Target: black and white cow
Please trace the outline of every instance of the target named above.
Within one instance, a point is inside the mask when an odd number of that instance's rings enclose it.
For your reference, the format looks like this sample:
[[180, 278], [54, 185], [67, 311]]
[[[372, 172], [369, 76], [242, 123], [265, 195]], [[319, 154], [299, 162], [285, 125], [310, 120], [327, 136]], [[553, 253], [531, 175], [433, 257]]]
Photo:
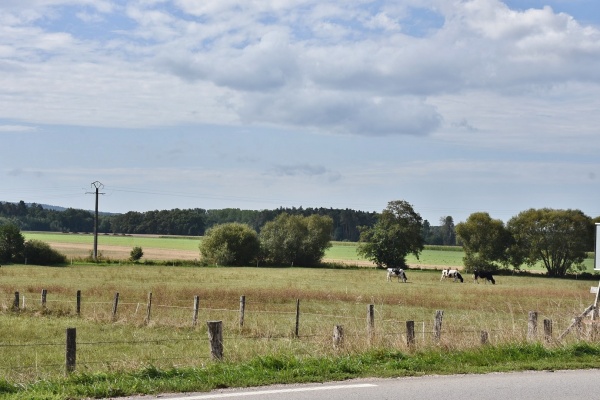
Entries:
[[399, 268], [387, 268], [387, 281], [391, 281], [392, 277], [396, 276], [398, 278], [398, 282], [401, 280], [406, 283], [407, 282], [407, 278], [406, 274], [404, 270]]
[[446, 269], [442, 270], [442, 275], [440, 280], [444, 280], [446, 278], [453, 278], [453, 279], [455, 283], [458, 279], [462, 283], [464, 280], [462, 276], [458, 270], [454, 269]]
[[483, 279], [486, 284], [487, 282], [488, 281], [489, 281], [493, 284], [495, 284], [495, 280], [493, 277], [491, 272], [485, 271], [478, 271], [476, 268], [474, 271], [474, 282], [479, 283], [478, 279]]

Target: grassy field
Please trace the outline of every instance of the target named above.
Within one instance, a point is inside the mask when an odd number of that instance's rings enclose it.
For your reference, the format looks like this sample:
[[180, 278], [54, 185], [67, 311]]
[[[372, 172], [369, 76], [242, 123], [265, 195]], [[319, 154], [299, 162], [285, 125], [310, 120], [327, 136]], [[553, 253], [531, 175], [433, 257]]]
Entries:
[[[98, 249], [103, 257], [119, 260], [127, 260], [132, 247], [138, 246], [144, 249], [144, 260], [184, 260], [191, 261], [200, 259], [198, 246], [202, 237], [171, 237], [152, 235], [98, 235]], [[23, 232], [26, 239], [34, 239], [46, 242], [70, 258], [83, 258], [89, 255], [93, 248], [93, 234], [69, 234], [45, 232]], [[445, 267], [451, 267], [462, 268], [462, 259], [464, 254], [460, 248], [426, 247], [418, 259], [412, 255], [407, 256], [407, 263], [413, 268], [430, 268], [441, 269]], [[359, 243], [349, 242], [333, 242], [332, 247], [327, 250], [324, 261], [341, 263], [358, 266], [372, 266], [372, 263], [355, 253]], [[585, 260], [586, 271], [592, 272], [594, 265], [593, 257]], [[537, 272], [546, 271], [541, 264], [533, 268], [525, 269]]]
[[[199, 258], [199, 244], [202, 237], [170, 237], [150, 235], [98, 235], [98, 250], [105, 257], [126, 260], [131, 250], [135, 246], [142, 247], [144, 251], [144, 259], [157, 260], [194, 260]], [[86, 257], [93, 248], [93, 234], [72, 234], [54, 233], [24, 232], [25, 239], [42, 240], [69, 257], [78, 258]], [[446, 266], [462, 266], [462, 251], [425, 250], [420, 256], [419, 261], [413, 256], [408, 257], [409, 264], [416, 266]], [[366, 266], [373, 264], [356, 254], [357, 243], [345, 242], [333, 242], [333, 246], [326, 251], [325, 261], [339, 262], [351, 265]]]
[[[594, 299], [589, 287], [598, 285], [598, 280], [552, 279], [541, 276], [498, 276], [496, 285], [475, 284], [468, 277], [463, 284], [440, 280], [439, 272], [430, 268], [408, 271], [408, 283], [387, 282], [385, 272], [374, 268], [280, 268], [178, 267], [150, 265], [86, 264], [76, 262], [66, 267], [10, 265], [0, 269], [0, 398], [29, 399], [53, 399], [119, 396], [141, 393], [171, 392], [278, 383], [311, 382], [371, 376], [402, 376], [432, 373], [474, 373], [525, 369], [600, 368], [600, 345], [597, 339], [588, 341], [584, 333], [572, 332], [559, 341], [555, 340]], [[180, 238], [101, 236], [99, 248], [126, 256], [133, 246], [170, 254], [197, 253], [198, 238]], [[34, 238], [77, 251], [91, 248], [91, 235], [24, 233], [27, 239]], [[218, 363], [211, 360], [207, 337], [206, 321], [223, 320], [225, 361]], [[75, 374], [64, 377], [65, 330], [71, 326], [77, 328], [77, 368]], [[427, 250], [432, 254], [420, 258], [429, 267], [454, 266], [463, 255], [460, 251]], [[357, 262], [354, 244], [336, 243], [327, 255], [331, 259]], [[537, 311], [540, 332], [533, 342], [527, 340], [528, 312]], [[332, 348], [333, 326], [343, 325], [345, 340], [342, 349]], [[433, 334], [435, 311], [444, 310], [441, 340], [436, 341]], [[407, 346], [406, 321], [415, 321], [416, 346]], [[542, 320], [552, 320], [553, 340], [545, 343], [542, 335]], [[366, 323], [368, 306], [374, 305], [374, 326], [370, 334]], [[201, 299], [197, 326], [192, 325], [194, 297]], [[240, 326], [240, 297], [247, 299], [244, 325]], [[297, 300], [300, 304], [299, 337], [294, 336]], [[42, 288], [48, 291], [46, 309], [39, 304]], [[76, 291], [81, 291], [81, 315], [76, 315]], [[480, 345], [481, 331], [489, 333], [489, 346]], [[149, 293], [153, 295], [150, 321], [146, 320]], [[119, 293], [118, 311], [113, 320], [114, 294]], [[19, 311], [12, 310], [15, 292], [19, 292]]]
[[[439, 273], [430, 270], [408, 271], [409, 283], [387, 282], [383, 271], [370, 268], [354, 269], [258, 268], [193, 268], [146, 266], [72, 266], [59, 268], [13, 265], [0, 268], [0, 306], [2, 310], [0, 337], [18, 340], [61, 341], [67, 326], [74, 325], [82, 328], [81, 340], [92, 343], [117, 340], [153, 340], [171, 335], [176, 339], [206, 336], [204, 321], [224, 320], [226, 331], [233, 335], [227, 358], [240, 361], [269, 349], [292, 349], [300, 354], [331, 353], [330, 332], [335, 324], [343, 324], [351, 337], [349, 349], [358, 350], [365, 347], [365, 321], [367, 305], [374, 304], [376, 311], [376, 325], [380, 345], [404, 349], [404, 321], [414, 320], [419, 328], [421, 345], [429, 347], [435, 310], [444, 310], [444, 324], [449, 336], [443, 345], [449, 348], [471, 347], [482, 330], [489, 330], [493, 344], [523, 340], [528, 312], [535, 309], [542, 318], [553, 319], [557, 332], [565, 329], [573, 317], [593, 302], [589, 281], [547, 279], [543, 277], [505, 276], [497, 277], [497, 285], [474, 284], [468, 279], [462, 284], [439, 280]], [[142, 365], [162, 359], [160, 353], [145, 349], [141, 358], [135, 346], [126, 351], [118, 346], [84, 356], [90, 364], [111, 365], [111, 360], [123, 359], [125, 364]], [[252, 338], [290, 338], [294, 327], [296, 299], [301, 301], [302, 309], [301, 341], [251, 341], [251, 346], [245, 347], [238, 342]], [[13, 363], [42, 366], [39, 349], [25, 358], [23, 348], [15, 348]], [[200, 324], [193, 329], [191, 322], [194, 295], [201, 299]], [[243, 330], [239, 326], [239, 299], [246, 295], [248, 315]], [[9, 312], [17, 290], [26, 307], [17, 314]], [[117, 321], [112, 321], [111, 311], [115, 292], [121, 296]], [[154, 307], [149, 325], [145, 323], [147, 298], [151, 291]], [[79, 289], [82, 294], [82, 314], [75, 316], [75, 294]], [[48, 307], [44, 310], [40, 305], [41, 289], [48, 289]], [[11, 360], [3, 350], [4, 362]], [[180, 362], [186, 365], [194, 361], [187, 359]], [[203, 348], [203, 357], [207, 357], [207, 348]], [[197, 345], [183, 342], [180, 346]]]

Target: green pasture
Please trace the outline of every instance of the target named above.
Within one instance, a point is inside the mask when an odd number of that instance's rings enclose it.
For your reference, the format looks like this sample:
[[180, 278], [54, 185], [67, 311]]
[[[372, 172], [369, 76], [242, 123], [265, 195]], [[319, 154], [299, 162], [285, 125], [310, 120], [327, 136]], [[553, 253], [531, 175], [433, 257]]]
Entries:
[[[117, 246], [129, 248], [138, 247], [145, 249], [159, 249], [178, 250], [199, 253], [198, 245], [203, 237], [155, 236], [117, 235], [105, 235], [98, 235], [99, 244], [105, 246]], [[412, 254], [407, 257], [407, 264], [416, 267], [434, 267], [440, 269], [444, 267], [462, 267], [463, 251], [458, 247], [427, 246], [420, 254], [418, 259]], [[89, 244], [89, 250], [93, 249], [93, 234], [54, 233], [50, 232], [22, 232], [27, 240], [32, 239], [40, 240], [48, 243]], [[359, 243], [351, 242], [332, 242], [332, 247], [326, 251], [325, 259], [343, 262], [350, 265], [364, 265], [366, 260], [355, 252]], [[593, 272], [594, 265], [593, 252], [584, 262], [587, 272]], [[545, 268], [541, 264], [531, 268], [522, 268], [526, 270], [544, 272]], [[81, 253], [82, 258], [88, 255]]]
[[[111, 246], [142, 247], [165, 249], [174, 249], [181, 250], [198, 251], [198, 247], [201, 237], [154, 236], [120, 235], [98, 234], [98, 243]], [[84, 244], [89, 244], [91, 250], [93, 247], [93, 234], [71, 233], [39, 232], [22, 232], [26, 240], [34, 239], [50, 243], [55, 242], [61, 243]]]

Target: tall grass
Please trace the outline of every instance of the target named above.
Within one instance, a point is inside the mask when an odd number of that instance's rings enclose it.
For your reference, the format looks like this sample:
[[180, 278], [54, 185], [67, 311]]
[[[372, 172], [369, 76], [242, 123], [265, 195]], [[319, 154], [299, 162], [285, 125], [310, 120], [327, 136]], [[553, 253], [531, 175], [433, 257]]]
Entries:
[[[523, 342], [526, 336], [528, 311], [538, 311], [540, 321], [547, 318], [553, 321], [556, 335], [564, 330], [571, 320], [594, 300], [589, 293], [590, 282], [571, 280], [555, 280], [539, 277], [499, 277], [497, 286], [468, 283], [441, 282], [436, 271], [409, 271], [409, 283], [386, 282], [385, 273], [376, 269], [232, 268], [193, 268], [130, 266], [84, 266], [57, 268], [26, 266], [10, 266], [0, 268], [0, 344], [3, 356], [0, 365], [1, 375], [14, 382], [29, 382], [38, 379], [53, 379], [64, 374], [64, 348], [66, 327], [77, 327], [78, 344], [78, 371], [88, 373], [106, 373], [115, 369], [129, 371], [152, 365], [160, 368], [205, 366], [211, 363], [207, 341], [206, 320], [223, 320], [225, 353], [227, 362], [243, 362], [272, 354], [292, 354], [301, 358], [318, 354], [328, 357], [339, 357], [339, 350], [333, 349], [331, 340], [333, 325], [342, 325], [346, 336], [343, 354], [360, 354], [376, 347], [413, 353], [406, 343], [406, 320], [416, 321], [417, 349], [440, 349], [459, 351], [478, 347], [481, 330], [488, 331], [492, 346]], [[440, 343], [432, 341], [433, 321], [436, 310], [444, 310], [443, 335]], [[367, 306], [375, 305], [375, 329], [373, 338], [368, 336], [366, 322]], [[199, 325], [192, 326], [193, 296], [200, 296]], [[246, 313], [244, 327], [239, 326], [239, 299], [246, 295]], [[296, 299], [300, 300], [300, 338], [294, 338]], [[18, 312], [10, 311], [16, 290], [27, 306]], [[146, 307], [149, 291], [154, 295], [150, 322], [146, 325]], [[78, 289], [82, 292], [82, 314], [75, 315], [75, 295]], [[112, 321], [112, 302], [117, 291], [120, 297], [117, 319]], [[47, 309], [40, 306], [41, 289], [48, 289]], [[560, 345], [579, 340], [574, 334]]]

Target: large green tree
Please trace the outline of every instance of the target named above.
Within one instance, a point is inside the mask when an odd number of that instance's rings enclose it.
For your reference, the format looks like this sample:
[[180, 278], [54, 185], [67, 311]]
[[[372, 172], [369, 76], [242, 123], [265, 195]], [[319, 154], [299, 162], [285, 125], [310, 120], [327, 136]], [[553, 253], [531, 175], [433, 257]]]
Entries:
[[317, 265], [325, 255], [325, 251], [330, 247], [333, 228], [332, 218], [328, 216], [313, 215], [306, 217], [298, 215], [291, 215], [284, 213], [264, 225], [260, 233], [260, 240], [264, 258], [269, 263], [283, 265], [310, 266]]
[[11, 262], [22, 259], [23, 255], [25, 240], [18, 226], [13, 224], [4, 224], [0, 226], [0, 262]]
[[228, 223], [217, 225], [209, 229], [199, 245], [200, 253], [205, 260], [211, 263], [229, 266], [244, 266], [249, 265], [258, 257], [260, 250], [260, 245], [257, 232], [246, 224], [236, 223]]
[[557, 277], [564, 276], [567, 272], [586, 269], [583, 264], [586, 257], [586, 251], [590, 250], [590, 245], [593, 241], [593, 224], [591, 219], [579, 210], [560, 210], [544, 208], [542, 209], [532, 209], [522, 212], [508, 221], [507, 226], [515, 239], [517, 247], [523, 251], [525, 263], [532, 266], [541, 260], [547, 270], [548, 275]]
[[464, 265], [467, 272], [472, 272], [476, 269], [483, 270], [494, 271], [508, 264], [510, 260], [509, 253], [509, 249], [512, 243], [512, 238], [509, 231], [505, 227], [503, 222], [498, 219], [492, 219], [488, 213], [484, 212], [477, 212], [470, 215], [465, 222], [457, 223], [456, 230], [456, 234], [463, 248], [465, 256], [463, 258]]
[[412, 205], [403, 200], [396, 200], [389, 203], [379, 216], [377, 221], [372, 228], [365, 228], [361, 233], [360, 244], [356, 252], [375, 263], [378, 267], [407, 268], [406, 257], [411, 254], [418, 258], [424, 247], [424, 240], [422, 235], [423, 221], [420, 215], [414, 211]]

